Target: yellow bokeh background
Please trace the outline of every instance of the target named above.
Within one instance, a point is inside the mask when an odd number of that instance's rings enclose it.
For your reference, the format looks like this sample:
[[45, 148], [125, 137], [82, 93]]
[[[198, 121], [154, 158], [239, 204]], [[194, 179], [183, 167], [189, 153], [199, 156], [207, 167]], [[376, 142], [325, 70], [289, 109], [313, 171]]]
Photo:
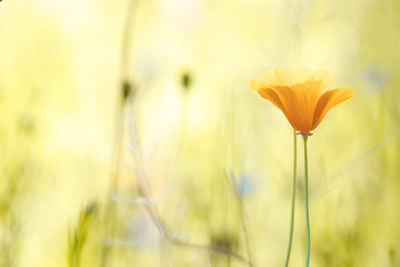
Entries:
[[[354, 88], [356, 96], [331, 110], [309, 139], [311, 241], [311, 265], [315, 267], [400, 266], [400, 75], [400, 2], [396, 0], [230, 0], [165, 0], [79, 1], [41, 0], [31, 1], [1, 0], [0, 7], [0, 267], [110, 266], [250, 266], [230, 252], [253, 261], [255, 266], [283, 266], [288, 238], [293, 157], [292, 129], [280, 111], [249, 88], [248, 81], [267, 69], [279, 66], [305, 66], [329, 71], [337, 77], [330, 88], [347, 85]], [[301, 138], [298, 138], [298, 175], [294, 240], [290, 267], [303, 266], [305, 255], [305, 232], [303, 194], [303, 159]], [[151, 216], [156, 209], [162, 228]], [[169, 239], [162, 235], [163, 226], [168, 231]]]

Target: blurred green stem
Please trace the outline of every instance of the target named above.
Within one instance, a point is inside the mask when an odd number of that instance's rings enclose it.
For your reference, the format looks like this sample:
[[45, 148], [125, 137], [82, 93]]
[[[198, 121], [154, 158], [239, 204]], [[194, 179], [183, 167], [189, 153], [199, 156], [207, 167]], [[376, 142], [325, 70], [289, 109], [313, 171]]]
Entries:
[[308, 162], [307, 143], [308, 137], [307, 135], [303, 135], [304, 145], [304, 154], [305, 174], [305, 183], [304, 187], [305, 197], [305, 206], [306, 226], [306, 240], [307, 244], [306, 249], [306, 261], [305, 266], [307, 267], [309, 266], [310, 252], [310, 230], [309, 213], [308, 204], [309, 206], [308, 191]]
[[288, 267], [291, 252], [293, 236], [294, 223], [295, 211], [295, 205], [296, 185], [296, 180], [297, 160], [297, 138], [296, 131], [297, 130], [293, 129], [294, 151], [293, 172], [292, 191], [291, 210], [290, 225], [289, 238], [287, 252], [285, 262], [285, 267]]
[[[117, 107], [115, 125], [115, 132], [114, 134], [115, 142], [113, 150], [113, 160], [112, 173], [111, 182], [109, 186], [109, 194], [106, 206], [104, 225], [106, 237], [112, 237], [115, 235], [117, 228], [117, 222], [116, 222], [118, 213], [117, 204], [113, 202], [110, 196], [114, 193], [119, 191], [119, 183], [120, 176], [119, 169], [121, 162], [122, 153], [121, 146], [125, 129], [124, 124], [124, 113], [127, 101], [131, 93], [132, 85], [129, 78], [128, 80], [129, 66], [129, 57], [132, 52], [131, 44], [133, 35], [132, 29], [134, 25], [134, 18], [135, 20], [139, 0], [130, 0], [129, 5], [126, 11], [125, 20], [123, 24], [122, 39], [120, 74], [121, 86], [119, 89], [123, 89], [121, 94], [123, 101], [118, 100], [119, 104]], [[108, 267], [112, 266], [112, 255], [114, 252], [114, 248], [105, 246], [103, 246], [101, 254], [100, 265], [102, 267]]]

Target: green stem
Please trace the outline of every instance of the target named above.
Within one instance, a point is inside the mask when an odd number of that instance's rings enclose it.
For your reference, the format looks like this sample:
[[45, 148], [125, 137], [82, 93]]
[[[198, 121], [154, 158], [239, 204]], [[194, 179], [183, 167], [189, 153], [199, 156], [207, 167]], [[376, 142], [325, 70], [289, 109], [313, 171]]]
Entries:
[[291, 253], [294, 225], [295, 209], [295, 205], [296, 185], [296, 179], [297, 159], [297, 139], [296, 130], [293, 129], [294, 141], [294, 151], [293, 172], [292, 191], [291, 210], [290, 225], [289, 238], [287, 252], [285, 262], [285, 267], [288, 267], [290, 255]]
[[309, 210], [308, 205], [309, 207], [308, 188], [308, 162], [307, 143], [308, 136], [303, 134], [304, 145], [304, 154], [305, 174], [305, 183], [304, 187], [305, 197], [305, 206], [306, 226], [306, 243], [307, 241], [306, 248], [306, 261], [305, 266], [307, 267], [309, 266], [310, 256], [310, 225], [309, 214]]

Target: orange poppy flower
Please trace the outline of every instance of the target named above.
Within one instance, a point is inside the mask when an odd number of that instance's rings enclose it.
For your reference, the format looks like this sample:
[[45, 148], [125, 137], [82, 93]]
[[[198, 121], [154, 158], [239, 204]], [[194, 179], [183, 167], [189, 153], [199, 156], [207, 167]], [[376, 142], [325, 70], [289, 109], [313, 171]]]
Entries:
[[306, 133], [315, 129], [326, 115], [328, 111], [336, 105], [350, 98], [354, 95], [353, 89], [347, 86], [325, 91], [323, 90], [335, 79], [328, 71], [317, 71], [304, 67], [291, 67], [285, 68], [275, 68], [267, 71], [250, 81], [250, 86], [253, 90], [257, 91], [260, 96], [267, 99], [280, 109], [284, 114], [295, 130]]

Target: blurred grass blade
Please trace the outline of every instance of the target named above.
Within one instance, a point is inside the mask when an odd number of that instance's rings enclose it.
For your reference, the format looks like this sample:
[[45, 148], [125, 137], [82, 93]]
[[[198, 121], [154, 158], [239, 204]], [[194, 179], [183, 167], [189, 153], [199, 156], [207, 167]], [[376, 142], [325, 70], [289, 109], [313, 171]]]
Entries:
[[97, 206], [96, 202], [92, 202], [86, 206], [80, 213], [79, 218], [77, 223], [73, 229], [69, 228], [68, 251], [68, 267], [79, 267], [81, 263], [81, 258], [83, 249], [86, 243], [87, 238], [92, 224], [97, 211]]

